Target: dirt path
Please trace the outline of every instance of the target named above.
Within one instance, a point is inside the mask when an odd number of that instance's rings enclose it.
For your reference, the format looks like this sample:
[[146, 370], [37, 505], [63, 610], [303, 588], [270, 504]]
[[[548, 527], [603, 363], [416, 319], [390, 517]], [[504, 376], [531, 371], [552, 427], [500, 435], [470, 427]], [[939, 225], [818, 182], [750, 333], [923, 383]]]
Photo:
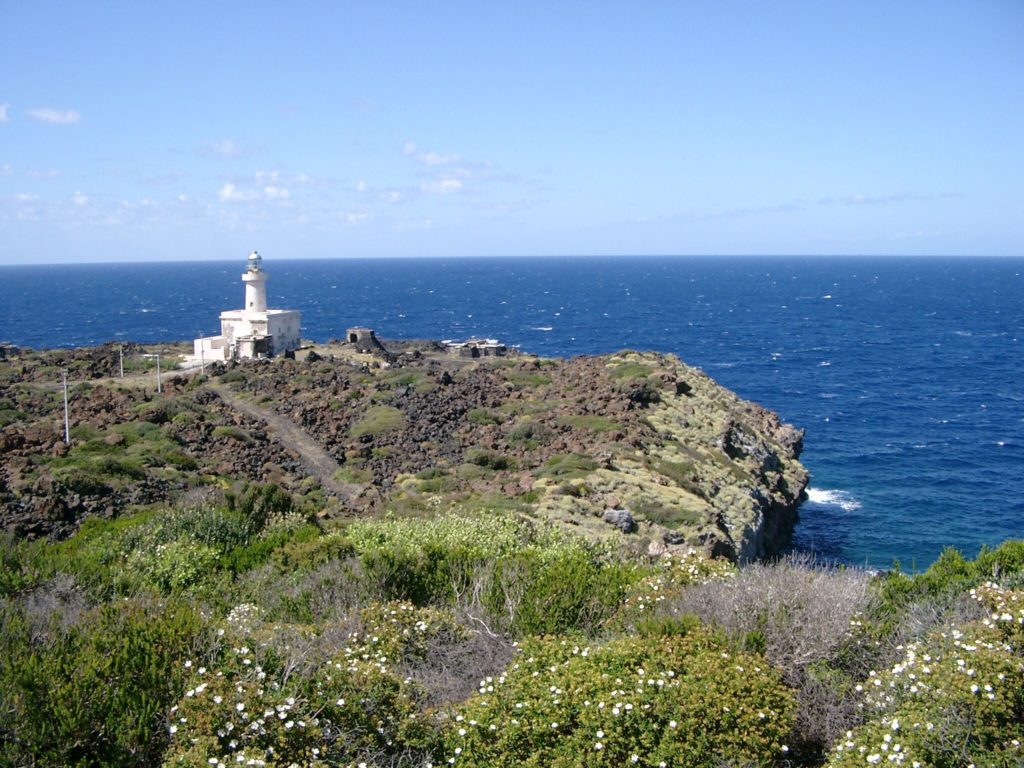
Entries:
[[309, 473], [318, 479], [325, 490], [339, 498], [346, 506], [363, 508], [372, 500], [366, 495], [367, 489], [362, 485], [340, 482], [335, 478], [340, 466], [335, 459], [320, 446], [310, 435], [289, 419], [253, 403], [241, 397], [225, 385], [209, 381], [205, 386], [217, 393], [226, 404], [237, 411], [266, 424], [268, 430], [282, 445], [298, 454], [302, 463]]

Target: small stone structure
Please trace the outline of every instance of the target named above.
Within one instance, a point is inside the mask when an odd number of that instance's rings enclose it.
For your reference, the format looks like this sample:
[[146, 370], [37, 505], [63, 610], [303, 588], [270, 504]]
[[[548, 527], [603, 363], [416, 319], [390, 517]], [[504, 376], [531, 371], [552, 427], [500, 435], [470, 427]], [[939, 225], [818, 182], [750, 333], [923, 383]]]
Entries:
[[354, 327], [346, 329], [346, 342], [353, 345], [357, 351], [367, 353], [386, 352], [385, 348], [375, 335], [374, 330], [366, 327]]
[[248, 257], [242, 280], [245, 285], [245, 304], [243, 309], [225, 311], [220, 314], [221, 334], [217, 336], [203, 337], [194, 341], [194, 358], [210, 361], [267, 357], [283, 354], [300, 347], [301, 312], [294, 310], [267, 309], [266, 288], [267, 273], [262, 269], [262, 257], [254, 250]]
[[443, 343], [450, 352], [464, 358], [497, 357], [506, 356], [509, 352], [509, 348], [495, 339], [484, 339], [472, 338], [462, 342], [443, 341]]

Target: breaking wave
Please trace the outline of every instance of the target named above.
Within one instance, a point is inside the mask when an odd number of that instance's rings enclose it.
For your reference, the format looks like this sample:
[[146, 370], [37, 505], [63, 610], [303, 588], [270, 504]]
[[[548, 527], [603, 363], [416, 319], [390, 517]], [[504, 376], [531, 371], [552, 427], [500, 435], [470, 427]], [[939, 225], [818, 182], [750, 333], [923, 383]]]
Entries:
[[847, 491], [811, 488], [807, 488], [808, 503], [820, 506], [838, 507], [844, 511], [849, 512], [859, 509], [862, 505], [860, 501]]

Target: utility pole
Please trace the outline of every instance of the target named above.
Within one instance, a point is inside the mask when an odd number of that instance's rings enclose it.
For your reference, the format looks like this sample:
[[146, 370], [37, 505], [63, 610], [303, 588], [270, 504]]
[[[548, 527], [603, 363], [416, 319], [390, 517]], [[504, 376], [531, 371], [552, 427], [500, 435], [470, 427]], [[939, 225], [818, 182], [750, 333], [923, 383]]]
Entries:
[[161, 374], [160, 355], [159, 350], [156, 354], [156, 359], [157, 367], [156, 371], [157, 387], [157, 393], [162, 394]]
[[119, 377], [124, 379], [123, 356], [123, 343], [119, 345]]
[[64, 402], [64, 423], [65, 443], [69, 448], [70, 446], [69, 413], [67, 385], [67, 373], [66, 369], [62, 369], [63, 400]]

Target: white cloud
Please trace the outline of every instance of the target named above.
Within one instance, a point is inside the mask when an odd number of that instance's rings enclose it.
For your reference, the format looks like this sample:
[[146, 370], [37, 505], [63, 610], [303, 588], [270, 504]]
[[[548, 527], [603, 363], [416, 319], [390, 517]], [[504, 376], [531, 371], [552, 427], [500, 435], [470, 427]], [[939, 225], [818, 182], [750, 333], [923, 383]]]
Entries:
[[0, 177], [7, 177], [13, 175], [13, 169], [10, 163], [6, 163], [0, 166]]
[[0, 104], [0, 123], [7, 122], [9, 121], [8, 110], [11, 104], [7, 103], [2, 103], [4, 104]]
[[28, 115], [38, 122], [57, 125], [70, 124], [76, 123], [80, 121], [81, 117], [77, 111], [72, 109], [63, 111], [48, 107], [41, 107], [28, 110]]
[[73, 196], [73, 201], [76, 206], [80, 207], [88, 204], [90, 200], [89, 196], [79, 191], [76, 191]]
[[365, 180], [360, 180], [356, 182], [354, 187], [355, 191], [360, 192], [364, 192], [368, 189]]
[[444, 155], [434, 152], [426, 152], [419, 156], [420, 161], [426, 165], [431, 166], [438, 166], [447, 165], [459, 161], [458, 155]]
[[225, 157], [237, 157], [243, 154], [242, 148], [232, 139], [224, 139], [216, 142], [211, 142], [208, 147], [212, 153]]
[[403, 149], [403, 155], [412, 155], [416, 154], [417, 150], [417, 145], [411, 142], [405, 142]]
[[391, 190], [382, 194], [382, 199], [391, 204], [401, 202], [404, 198], [403, 192], [396, 190]]
[[40, 170], [32, 169], [26, 172], [27, 176], [35, 178], [52, 178], [60, 175], [60, 171], [53, 169]]
[[22, 193], [16, 193], [14, 196], [16, 201], [23, 203], [33, 202], [38, 200], [38, 195]]
[[218, 193], [219, 199], [223, 202], [236, 202], [253, 200], [258, 198], [258, 193], [248, 190], [240, 190], [235, 184], [228, 182], [221, 189]]
[[261, 190], [242, 188], [231, 182], [226, 182], [218, 193], [218, 197], [221, 202], [247, 202], [260, 200], [277, 201], [287, 200], [290, 196], [289, 189], [274, 185], [265, 185]]
[[422, 184], [421, 189], [425, 192], [437, 194], [446, 194], [461, 191], [463, 187], [463, 183], [458, 179], [446, 178]]

